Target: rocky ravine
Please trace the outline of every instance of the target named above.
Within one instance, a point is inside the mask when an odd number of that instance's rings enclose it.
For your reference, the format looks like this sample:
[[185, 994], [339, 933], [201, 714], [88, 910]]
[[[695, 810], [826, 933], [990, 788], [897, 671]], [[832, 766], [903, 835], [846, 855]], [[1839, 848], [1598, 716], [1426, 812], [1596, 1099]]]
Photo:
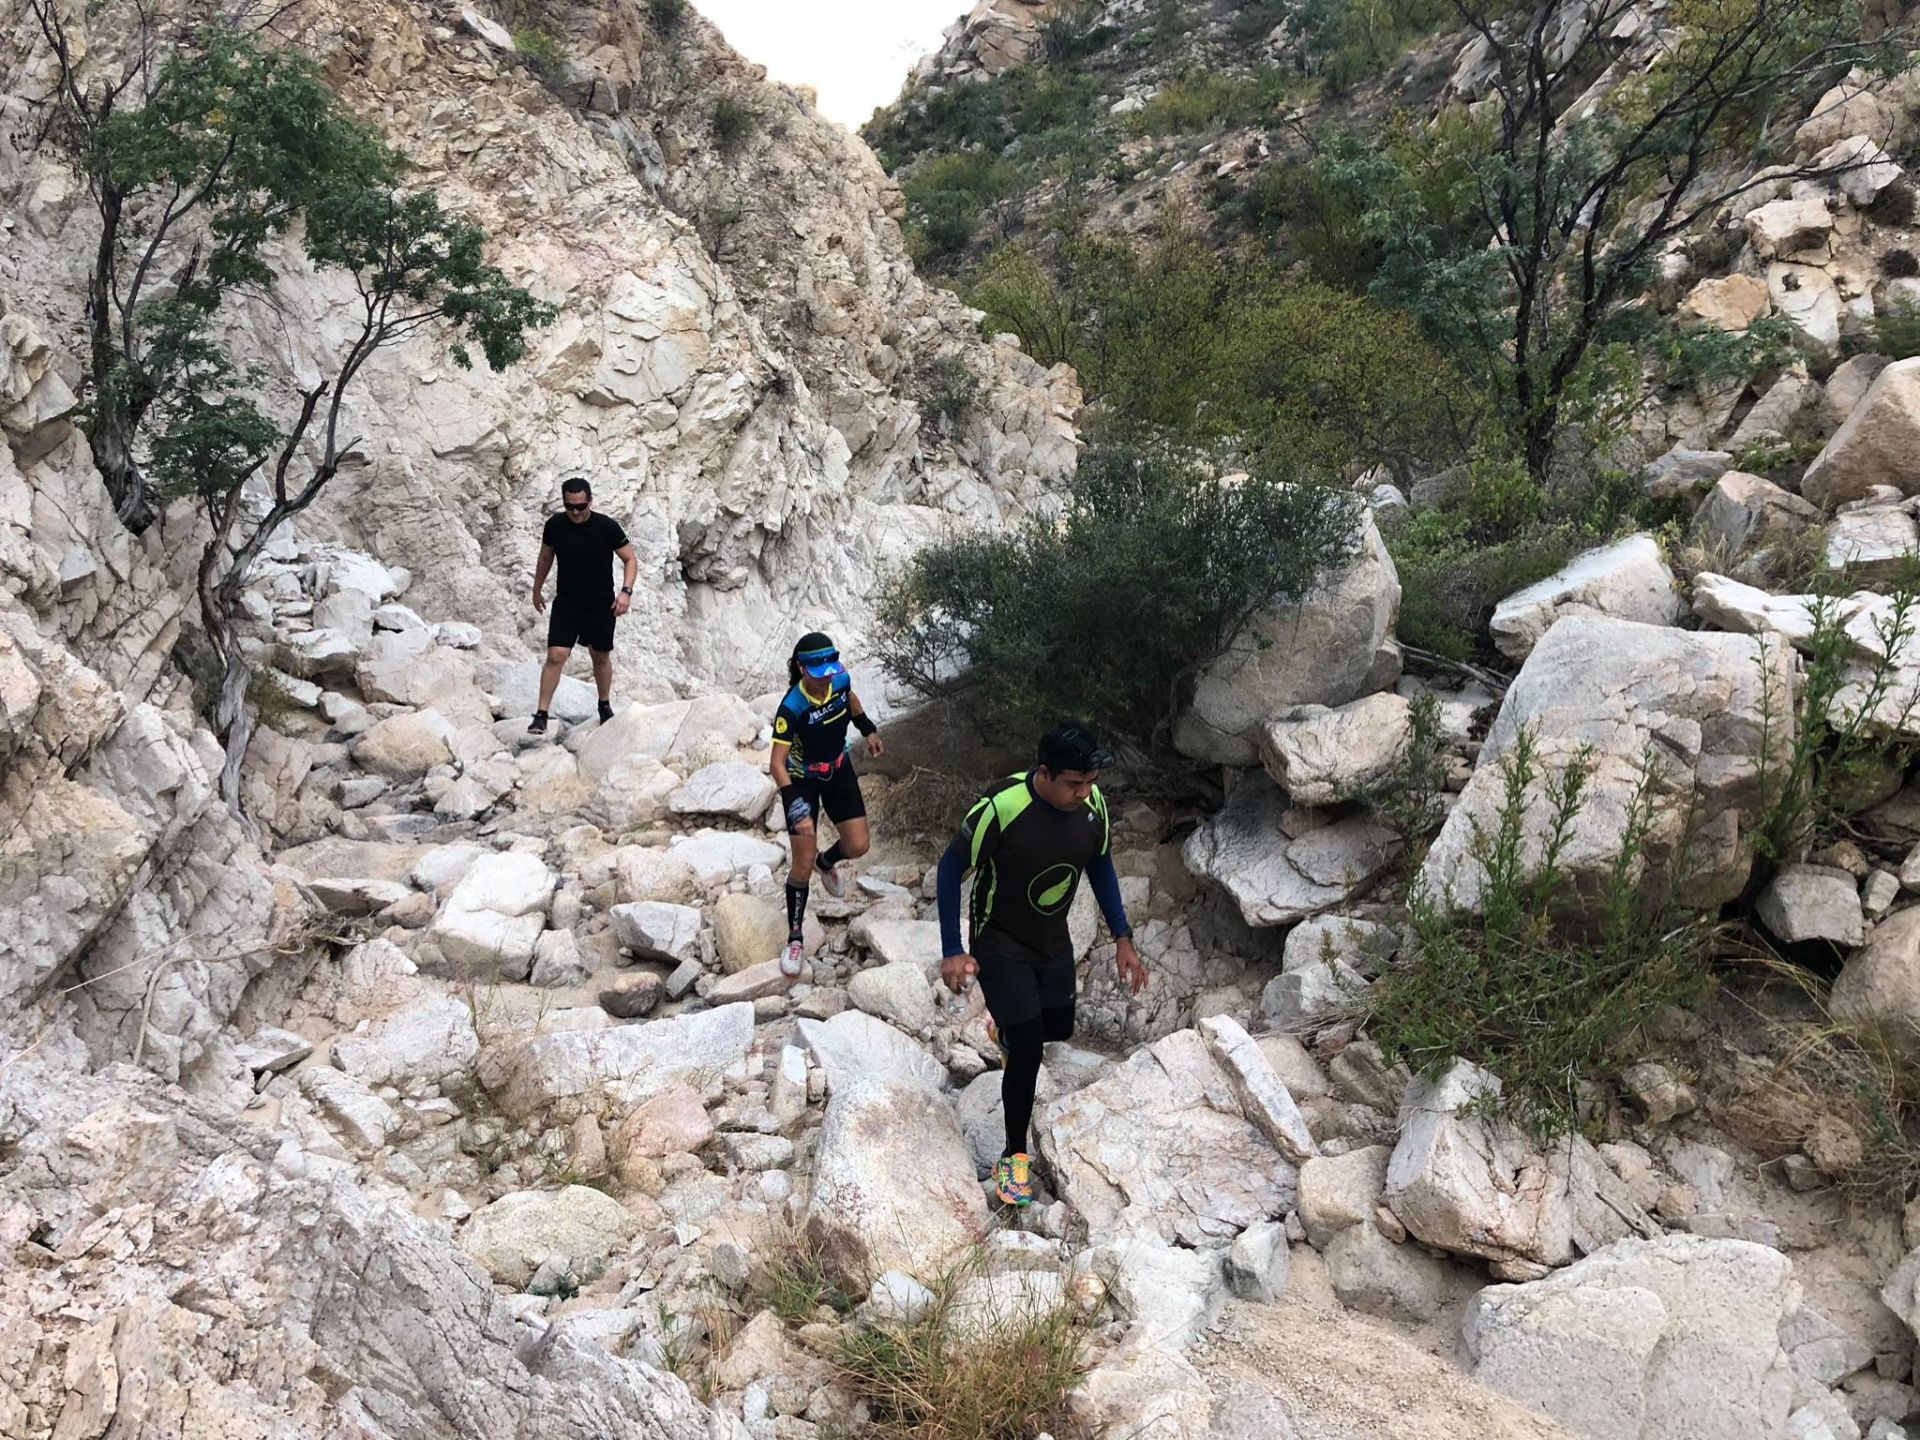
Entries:
[[[1073, 1400], [1083, 1421], [1149, 1437], [1897, 1437], [1913, 1409], [1914, 1233], [1889, 1216], [1848, 1216], [1822, 1180], [1820, 1145], [1782, 1157], [1738, 1145], [1674, 1070], [1644, 1065], [1609, 1141], [1540, 1148], [1473, 1105], [1491, 1079], [1468, 1066], [1416, 1083], [1339, 1021], [1339, 1006], [1395, 958], [1401, 936], [1367, 886], [1395, 857], [1364, 796], [1396, 754], [1412, 694], [1391, 636], [1399, 582], [1378, 543], [1204, 680], [1186, 743], [1247, 773], [1221, 814], [1175, 848], [1145, 806], [1122, 813], [1119, 863], [1155, 985], [1127, 1002], [1086, 912], [1087, 1044], [1050, 1050], [1036, 1132], [1049, 1190], [1019, 1222], [991, 1213], [978, 1183], [1000, 1127], [982, 1012], [938, 992], [926, 854], [882, 846], [847, 901], [815, 900], [810, 973], [778, 976], [780, 839], [764, 770], [771, 659], [835, 576], [938, 521], [1018, 513], [1070, 462], [1072, 381], [969, 339], [961, 313], [905, 268], [870, 159], [693, 31], [675, 74], [744, 87], [764, 114], [746, 171], [795, 201], [780, 246], [712, 252], [687, 210], [719, 172], [692, 148], [700, 110], [662, 77], [639, 19], [579, 10], [561, 21], [578, 65], [549, 93], [445, 14], [310, 10], [301, 22], [342, 83], [500, 233], [508, 262], [573, 302], [526, 373], [471, 381], [396, 355], [362, 398], [367, 469], [260, 566], [247, 609], [284, 701], [249, 753], [250, 837], [212, 801], [215, 754], [170, 660], [183, 616], [170, 536], [118, 534], [71, 424], [75, 192], [47, 155], [7, 151], [0, 639], [5, 755], [0, 1008], [0, 1435], [832, 1437], [866, 1418], [832, 1361], [840, 1326], [910, 1321], [941, 1269], [968, 1256], [967, 1323], [1055, 1303], [1085, 1316], [1096, 1364]], [[1794, 674], [1791, 641], [1805, 604], [1696, 577], [1689, 611], [1651, 540], [1588, 557], [1503, 610], [1522, 669], [1507, 694], [1445, 693], [1454, 811], [1427, 864], [1468, 905], [1476, 879], [1462, 836], [1498, 799], [1497, 759], [1529, 723], [1549, 756], [1600, 744], [1594, 817], [1568, 852], [1581, 875], [1603, 868], [1633, 761], [1657, 744], [1662, 792], [1698, 815], [1715, 890], [1741, 888], [1762, 796], [1754, 777], [1784, 736], [1759, 718]], [[531, 619], [517, 609], [536, 516], [575, 455], [631, 482], [602, 486], [617, 514], [661, 516], [647, 623], [629, 622], [623, 674], [658, 682], [602, 727], [569, 681], [554, 736], [527, 743]], [[1761, 916], [1783, 936], [1855, 945], [1842, 1003], [1898, 1018], [1917, 990], [1900, 874], [1859, 854], [1778, 882]], [[1798, 508], [1716, 471], [1700, 525], [1748, 500], [1853, 546], [1864, 515], [1897, 530], [1906, 371], [1891, 365], [1850, 407]], [[755, 1302], [754, 1273], [800, 1231], [865, 1299], [855, 1316], [788, 1327]], [[988, 396], [964, 438], [918, 439], [912, 377], [947, 345], [982, 375]], [[329, 293], [295, 283], [291, 328], [256, 326], [290, 372], [325, 325]], [[9, 56], [9, 94], [34, 94], [32, 59]], [[1658, 833], [1647, 861], [1670, 865], [1678, 837]], [[703, 1400], [668, 1370], [699, 1366]]]

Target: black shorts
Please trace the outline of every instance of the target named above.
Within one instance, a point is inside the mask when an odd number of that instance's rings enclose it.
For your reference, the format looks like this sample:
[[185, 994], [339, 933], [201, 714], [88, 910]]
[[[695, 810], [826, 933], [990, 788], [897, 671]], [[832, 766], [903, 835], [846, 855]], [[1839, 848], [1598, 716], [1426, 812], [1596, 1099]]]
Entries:
[[1055, 1010], [1073, 1006], [1077, 989], [1076, 963], [1070, 952], [1053, 958], [1038, 952], [990, 925], [973, 936], [972, 955], [978, 967], [978, 979], [987, 1008], [1001, 1030], [1040, 1018], [1042, 1010]]
[[796, 814], [791, 806], [787, 813], [787, 831], [792, 834], [800, 820], [813, 819], [823, 812], [837, 825], [866, 816], [866, 809], [854, 767], [850, 761], [844, 761], [827, 777], [804, 776], [793, 781], [794, 797], [805, 802], [805, 814]]
[[610, 595], [604, 602], [594, 599], [582, 601], [556, 595], [550, 605], [547, 644], [549, 648], [572, 648], [582, 641], [592, 650], [603, 653], [612, 651], [614, 642], [615, 618], [612, 609], [613, 599]]

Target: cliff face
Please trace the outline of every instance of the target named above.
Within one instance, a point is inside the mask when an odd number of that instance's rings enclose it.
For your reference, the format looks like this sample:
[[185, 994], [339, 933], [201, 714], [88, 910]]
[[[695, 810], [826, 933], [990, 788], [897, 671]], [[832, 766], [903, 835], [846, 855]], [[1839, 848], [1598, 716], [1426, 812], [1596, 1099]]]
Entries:
[[[562, 308], [522, 366], [506, 374], [460, 371], [428, 337], [379, 355], [357, 384], [348, 413], [359, 456], [296, 530], [301, 541], [339, 540], [411, 573], [410, 606], [477, 624], [486, 660], [532, 659], [542, 631], [526, 597], [541, 524], [567, 474], [591, 475], [599, 506], [624, 521], [643, 558], [642, 583], [618, 642], [622, 697], [661, 698], [709, 686], [752, 692], [775, 684], [794, 633], [819, 624], [859, 651], [867, 589], [880, 567], [945, 524], [1014, 516], [1072, 472], [1078, 394], [1070, 372], [1046, 373], [1014, 349], [981, 341], [967, 310], [917, 279], [900, 246], [897, 193], [863, 146], [739, 59], [691, 12], [663, 35], [639, 5], [557, 6], [532, 19], [571, 57], [538, 76], [457, 6], [306, 4], [281, 16], [275, 33], [314, 52], [351, 105], [380, 124], [452, 208], [487, 227], [504, 270]], [[141, 972], [141, 990], [112, 998], [115, 1013], [164, 1011], [179, 988], [176, 1036], [217, 1025], [265, 960], [191, 962], [153, 983], [135, 956], [173, 947], [209, 906], [215, 932], [272, 933], [274, 901], [249, 841], [211, 807], [208, 736], [196, 728], [173, 652], [191, 613], [185, 561], [197, 548], [192, 514], [179, 509], [141, 538], [119, 529], [75, 427], [84, 285], [95, 227], [86, 190], [43, 139], [50, 62], [22, 5], [0, 12], [6, 235], [0, 270], [9, 364], [0, 487], [8, 700], [8, 902], [22, 922], [1, 991], [13, 1005], [39, 1000], [85, 955], [90, 967]], [[311, 271], [288, 246], [284, 284], [237, 315], [240, 347], [282, 386], [318, 374], [343, 340], [349, 288]], [[931, 377], [965, 371], [974, 402], [935, 425], [922, 416]], [[714, 116], [721, 96], [750, 117], [724, 146]], [[104, 73], [125, 36], [80, 33]], [[130, 1049], [96, 1033], [98, 1059]]]
[[[646, 604], [620, 641], [628, 672], [658, 691], [703, 682], [748, 687], [773, 683], [788, 629], [833, 621], [855, 641], [872, 567], [946, 515], [978, 520], [1010, 513], [1072, 470], [1073, 383], [979, 340], [964, 309], [916, 280], [900, 246], [896, 193], [862, 146], [731, 54], [691, 12], [664, 37], [639, 5], [554, 7], [536, 22], [571, 56], [545, 82], [464, 25], [458, 7], [308, 5], [289, 13], [290, 38], [323, 57], [331, 80], [419, 166], [419, 179], [492, 233], [501, 266], [563, 309], [528, 361], [508, 376], [459, 372], [426, 340], [382, 356], [356, 394], [353, 417], [366, 459], [327, 501], [319, 525], [415, 572], [422, 600], [471, 617], [502, 640], [532, 640], [537, 627], [524, 597], [539, 525], [567, 473], [591, 474], [603, 508], [628, 522], [647, 564]], [[19, 220], [5, 306], [56, 339], [72, 334], [89, 246], [86, 198], [55, 159], [30, 144], [9, 154], [5, 180]], [[244, 320], [267, 363], [284, 378], [311, 373], [338, 339], [345, 288], [326, 277], [297, 275]], [[980, 401], [946, 433], [930, 433], [920, 412], [930, 367], [948, 355], [976, 378]], [[30, 101], [43, 80], [33, 57], [13, 58], [8, 91]], [[713, 117], [720, 98], [748, 113], [744, 134], [722, 145]]]

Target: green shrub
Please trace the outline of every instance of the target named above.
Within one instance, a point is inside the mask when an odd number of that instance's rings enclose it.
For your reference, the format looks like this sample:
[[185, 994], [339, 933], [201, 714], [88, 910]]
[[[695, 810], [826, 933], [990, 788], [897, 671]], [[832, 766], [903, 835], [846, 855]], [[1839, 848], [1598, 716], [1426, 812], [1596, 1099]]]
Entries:
[[889, 672], [925, 696], [954, 696], [985, 733], [1017, 736], [1043, 728], [1062, 714], [1080, 714], [1144, 751], [1164, 751], [1173, 720], [1200, 668], [1222, 652], [1264, 604], [1298, 599], [1327, 568], [1350, 554], [1357, 532], [1353, 497], [1333, 488], [1285, 484], [1261, 472], [1232, 487], [1218, 483], [1219, 467], [1164, 446], [1108, 444], [1087, 451], [1059, 516], [1038, 515], [1011, 531], [963, 534], [932, 545], [883, 580], [876, 598], [880, 655]]
[[1748, 378], [1783, 365], [1792, 351], [1792, 330], [1783, 316], [1764, 316], [1754, 322], [1745, 333], [1734, 334], [1711, 325], [1671, 329], [1659, 350], [1664, 382], [1671, 387], [1712, 386]]
[[529, 26], [516, 29], [512, 35], [517, 55], [532, 72], [544, 79], [552, 77], [566, 57], [566, 52], [558, 39], [549, 32], [537, 27]]
[[1232, 128], [1257, 124], [1273, 119], [1299, 91], [1295, 79], [1280, 70], [1264, 67], [1245, 75], [1193, 72], [1166, 87], [1128, 118], [1129, 128], [1137, 133], [1161, 136], [1202, 133], [1218, 128]]
[[1910, 304], [1898, 304], [1878, 314], [1869, 322], [1872, 350], [1894, 361], [1920, 355], [1920, 309]]
[[1078, 238], [1062, 245], [1051, 267], [1026, 247], [1008, 246], [990, 256], [969, 296], [993, 329], [1012, 329], [1042, 362], [1071, 361], [1096, 409], [1094, 423], [1117, 435], [1147, 429], [1200, 441], [1226, 441], [1300, 477], [1325, 479], [1384, 462], [1400, 473], [1443, 465], [1463, 453], [1477, 423], [1477, 403], [1445, 359], [1425, 344], [1414, 321], [1358, 296], [1289, 275], [1276, 264], [1227, 262], [1188, 230], [1170, 226], [1145, 254], [1123, 241]]
[[957, 355], [945, 355], [934, 361], [929, 368], [927, 410], [944, 432], [952, 433], [970, 416], [978, 401], [981, 389], [980, 382]]
[[[1783, 770], [1770, 774], [1762, 765], [1761, 788], [1776, 797], [1758, 837], [1762, 856], [1780, 863], [1799, 861], [1837, 834], [1869, 778], [1891, 762], [1904, 769], [1914, 746], [1898, 738], [1920, 706], [1920, 692], [1903, 687], [1899, 663], [1920, 637], [1920, 594], [1905, 588], [1887, 600], [1879, 612], [1849, 626], [1840, 603], [1828, 594], [1812, 600], [1813, 632], [1803, 645], [1797, 719]], [[1770, 686], [1763, 692], [1763, 760], [1772, 754], [1771, 740], [1787, 720]], [[1859, 652], [1863, 642], [1871, 656], [1863, 661]], [[1762, 645], [1782, 643], [1770, 637]]]
[[711, 128], [716, 143], [723, 155], [736, 151], [750, 139], [759, 124], [759, 115], [749, 102], [735, 95], [723, 94], [714, 103], [711, 114]]
[[646, 13], [652, 26], [658, 33], [669, 34], [678, 29], [687, 14], [689, 0], [645, 0]]
[[1050, 15], [1041, 21], [1038, 28], [1038, 53], [1043, 64], [1050, 67], [1066, 67], [1097, 52], [1112, 36], [1112, 30], [1097, 23], [1096, 13], [1090, 8], [1080, 8]]
[[1643, 529], [1656, 529], [1669, 522], [1672, 506], [1647, 502], [1631, 475], [1602, 475], [1552, 491], [1539, 490], [1518, 459], [1489, 445], [1468, 462], [1458, 491], [1386, 529], [1385, 539], [1404, 587], [1397, 634], [1409, 645], [1453, 661], [1490, 657], [1486, 628], [1494, 607], [1505, 597], [1553, 573], [1580, 552]]
[[939, 156], [920, 165], [902, 187], [909, 206], [908, 231], [918, 259], [934, 261], [963, 251], [973, 238], [980, 217], [988, 206], [1013, 192], [1021, 182], [1021, 172], [1011, 163], [975, 150]]
[[[1485, 871], [1479, 916], [1453, 912], [1446, 898], [1416, 884], [1409, 902], [1411, 941], [1404, 959], [1381, 976], [1363, 1004], [1368, 1031], [1388, 1056], [1423, 1074], [1435, 1074], [1457, 1059], [1490, 1069], [1503, 1083], [1502, 1110], [1543, 1138], [1565, 1133], [1579, 1124], [1589, 1088], [1632, 1059], [1635, 1038], [1668, 1008], [1697, 998], [1708, 982], [1706, 925], [1678, 913], [1669, 894], [1653, 892], [1639, 873], [1642, 853], [1656, 817], [1653, 780], [1646, 766], [1626, 813], [1620, 851], [1598, 896], [1597, 919], [1576, 926], [1563, 919], [1564, 849], [1587, 799], [1593, 756], [1584, 750], [1557, 775], [1544, 777], [1532, 734], [1523, 730], [1499, 761], [1504, 790], [1494, 825], [1475, 834], [1470, 853]], [[1532, 850], [1526, 817], [1537, 780], [1545, 783], [1548, 822]]]
[[1065, 1440], [1092, 1440], [1073, 1418], [1066, 1400], [1086, 1371], [1090, 1336], [1070, 1303], [1029, 1307], [986, 1323], [963, 1310], [965, 1279], [985, 1269], [977, 1259], [932, 1285], [934, 1299], [922, 1317], [910, 1326], [879, 1325], [846, 1329], [838, 1364], [842, 1379], [871, 1409], [870, 1433], [880, 1440], [996, 1440], [1050, 1434]]

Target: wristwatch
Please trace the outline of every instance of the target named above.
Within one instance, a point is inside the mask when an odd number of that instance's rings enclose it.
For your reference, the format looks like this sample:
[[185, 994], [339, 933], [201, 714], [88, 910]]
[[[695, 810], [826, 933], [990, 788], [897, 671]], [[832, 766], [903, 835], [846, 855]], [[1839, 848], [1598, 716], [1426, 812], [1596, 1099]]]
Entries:
[[631, 587], [626, 586], [622, 586], [619, 593], [627, 595], [631, 595], [633, 592]]

